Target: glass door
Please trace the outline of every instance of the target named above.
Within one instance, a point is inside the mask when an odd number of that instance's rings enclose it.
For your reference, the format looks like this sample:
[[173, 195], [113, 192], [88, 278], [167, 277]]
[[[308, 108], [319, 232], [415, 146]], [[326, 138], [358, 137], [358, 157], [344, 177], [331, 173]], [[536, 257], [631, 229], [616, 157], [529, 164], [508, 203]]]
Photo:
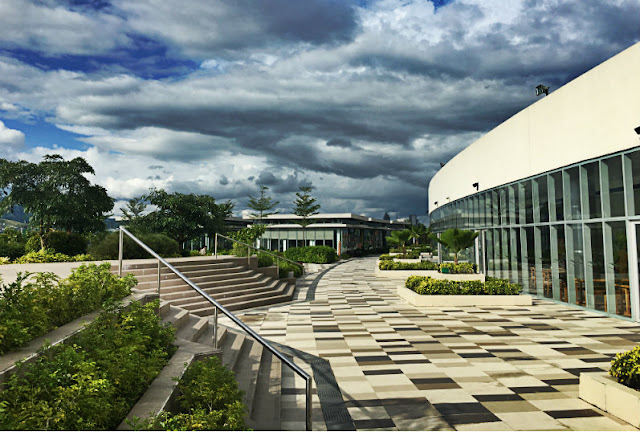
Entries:
[[640, 279], [640, 221], [627, 221], [627, 240], [629, 267], [629, 300], [631, 307], [631, 316], [633, 320], [640, 321]]

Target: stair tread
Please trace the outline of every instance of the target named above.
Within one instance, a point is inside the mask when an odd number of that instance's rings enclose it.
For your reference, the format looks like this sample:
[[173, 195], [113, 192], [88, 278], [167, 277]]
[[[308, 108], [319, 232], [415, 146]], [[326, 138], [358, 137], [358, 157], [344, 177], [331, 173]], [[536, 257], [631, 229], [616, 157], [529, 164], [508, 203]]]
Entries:
[[251, 422], [250, 426], [262, 430], [281, 430], [281, 362], [271, 353], [267, 350], [264, 350], [256, 386], [253, 409], [250, 416]]
[[252, 412], [255, 396], [255, 391], [257, 387], [257, 383], [262, 356], [263, 347], [259, 342], [254, 341], [250, 338], [246, 338], [245, 343], [247, 346], [245, 350], [246, 355], [239, 357], [235, 369], [238, 386], [244, 393], [244, 398], [248, 413]]

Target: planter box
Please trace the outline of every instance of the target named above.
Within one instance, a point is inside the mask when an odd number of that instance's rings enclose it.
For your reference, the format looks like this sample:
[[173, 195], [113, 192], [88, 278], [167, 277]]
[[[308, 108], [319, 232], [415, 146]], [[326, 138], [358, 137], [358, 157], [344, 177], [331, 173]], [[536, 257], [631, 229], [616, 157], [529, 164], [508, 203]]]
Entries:
[[532, 297], [528, 295], [421, 295], [407, 288], [403, 285], [399, 285], [397, 288], [398, 295], [414, 306], [436, 307], [447, 306], [528, 306], [532, 305]]
[[378, 277], [383, 277], [396, 280], [401, 280], [405, 281], [410, 276], [428, 276], [434, 279], [443, 279], [457, 281], [462, 281], [477, 280], [485, 282], [485, 274], [444, 274], [440, 273], [436, 270], [379, 270], [379, 259], [376, 263], [374, 274]]
[[603, 372], [596, 372], [592, 373], [580, 373], [579, 397], [589, 403], [629, 423], [635, 427], [640, 427], [640, 392], [617, 382], [616, 379]]

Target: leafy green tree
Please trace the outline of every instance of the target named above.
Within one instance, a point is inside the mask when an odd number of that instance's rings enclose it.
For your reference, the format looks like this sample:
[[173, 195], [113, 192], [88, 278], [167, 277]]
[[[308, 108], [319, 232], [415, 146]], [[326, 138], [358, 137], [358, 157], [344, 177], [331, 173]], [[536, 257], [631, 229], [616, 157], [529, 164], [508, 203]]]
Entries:
[[122, 221], [127, 225], [131, 227], [137, 227], [140, 225], [142, 214], [148, 205], [146, 203], [142, 197], [137, 197], [129, 200], [126, 207], [120, 207], [121, 212], [122, 210], [123, 217]]
[[295, 206], [293, 212], [296, 215], [302, 217], [302, 221], [296, 222], [303, 227], [303, 240], [306, 246], [305, 227], [312, 223], [309, 217], [317, 214], [321, 206], [314, 203], [318, 200], [310, 195], [313, 189], [313, 186], [299, 186], [300, 192], [296, 193], [297, 198], [294, 202]]
[[0, 203], [0, 214], [8, 210], [12, 211], [15, 206], [22, 206], [26, 212], [32, 214], [30, 221], [37, 229], [42, 239], [45, 232], [52, 228], [64, 229], [68, 232], [75, 231], [81, 233], [104, 230], [104, 220], [113, 207], [113, 199], [109, 197], [105, 189], [97, 185], [92, 185], [85, 175], [96, 173], [84, 158], [75, 158], [66, 162], [60, 155], [44, 155], [44, 160], [37, 164], [22, 160], [16, 162], [0, 159], [0, 195], [6, 196]]
[[415, 225], [411, 225], [409, 229], [411, 233], [411, 237], [414, 241], [414, 244], [419, 244], [420, 240], [424, 238], [425, 238], [426, 235], [428, 230], [427, 229], [423, 224], [419, 223]]
[[411, 238], [412, 234], [410, 230], [406, 229], [401, 231], [392, 231], [389, 236], [385, 237], [388, 243], [393, 246], [398, 246], [402, 248], [402, 258], [406, 258], [406, 246]]
[[269, 188], [266, 186], [260, 185], [260, 197], [256, 198], [252, 196], [249, 196], [249, 202], [247, 206], [257, 212], [250, 215], [254, 218], [258, 218], [260, 223], [262, 223], [262, 219], [267, 216], [279, 213], [276, 211], [271, 212], [279, 203], [279, 201], [274, 201], [272, 197], [266, 196], [266, 192]]
[[216, 232], [223, 232], [225, 219], [230, 216], [233, 206], [232, 202], [225, 202], [217, 205], [213, 197], [205, 195], [174, 193], [168, 193], [162, 189], [158, 190], [153, 189], [142, 198], [158, 209], [142, 217], [141, 223], [147, 226], [151, 231], [164, 233], [178, 242], [181, 249], [184, 242], [191, 239], [206, 234], [213, 237]]
[[456, 228], [452, 228], [441, 233], [440, 238], [434, 236], [436, 240], [452, 252], [454, 253], [454, 264], [458, 265], [458, 254], [462, 251], [474, 245], [474, 241], [479, 236], [479, 232], [467, 230], [461, 230]]

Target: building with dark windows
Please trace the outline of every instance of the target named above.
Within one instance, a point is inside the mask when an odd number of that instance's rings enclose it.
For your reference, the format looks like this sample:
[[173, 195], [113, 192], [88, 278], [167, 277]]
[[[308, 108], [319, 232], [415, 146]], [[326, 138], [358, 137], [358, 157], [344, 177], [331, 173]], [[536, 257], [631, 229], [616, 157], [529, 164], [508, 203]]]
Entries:
[[639, 271], [640, 239], [640, 44], [636, 44], [541, 99], [495, 128], [454, 157], [434, 176], [429, 185], [430, 226], [436, 233], [454, 227], [480, 231], [475, 248], [468, 256], [486, 275], [510, 279], [523, 285], [525, 292], [545, 298], [640, 321]]
[[345, 253], [352, 253], [359, 250], [363, 252], [381, 250], [385, 245], [385, 237], [393, 230], [403, 230], [410, 226], [410, 222], [390, 221], [349, 213], [320, 213], [309, 218], [312, 223], [303, 228], [299, 223], [302, 218], [293, 214], [276, 214], [265, 217], [262, 221], [267, 227], [266, 231], [260, 241], [262, 248], [270, 250], [284, 251], [288, 248], [300, 246], [311, 246], [322, 245], [334, 247], [338, 254]]

